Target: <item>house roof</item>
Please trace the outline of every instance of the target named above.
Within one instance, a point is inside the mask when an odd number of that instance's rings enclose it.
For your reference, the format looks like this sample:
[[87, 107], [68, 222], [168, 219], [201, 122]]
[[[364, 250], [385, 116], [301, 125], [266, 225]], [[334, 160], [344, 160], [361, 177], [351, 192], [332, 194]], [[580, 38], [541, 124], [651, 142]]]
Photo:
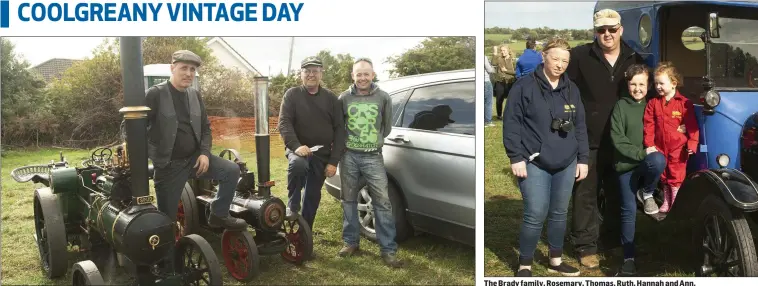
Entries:
[[49, 83], [55, 78], [60, 78], [65, 71], [69, 68], [75, 63], [82, 61], [80, 60], [58, 58], [54, 58], [48, 60], [33, 67], [30, 69], [38, 72], [42, 76], [45, 81]]
[[239, 53], [221, 37], [215, 37], [213, 38], [207, 42], [207, 45], [210, 45], [216, 42], [218, 42], [221, 46], [230, 51], [233, 56], [242, 63], [250, 70], [253, 71], [259, 75], [261, 75], [261, 73], [252, 65]]

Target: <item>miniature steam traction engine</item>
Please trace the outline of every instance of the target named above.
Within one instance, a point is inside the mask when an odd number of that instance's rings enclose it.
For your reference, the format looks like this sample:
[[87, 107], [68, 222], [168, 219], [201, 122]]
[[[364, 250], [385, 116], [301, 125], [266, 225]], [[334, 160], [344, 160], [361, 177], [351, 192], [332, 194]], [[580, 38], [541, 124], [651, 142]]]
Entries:
[[[92, 253], [97, 249], [110, 249], [135, 270], [138, 284], [143, 285], [185, 285], [204, 282], [210, 285], [221, 285], [220, 265], [214, 252], [206, 240], [198, 235], [187, 235], [178, 240], [173, 239], [176, 222], [153, 206], [153, 197], [149, 195], [149, 177], [146, 136], [146, 107], [141, 106], [144, 91], [141, 74], [141, 45], [140, 38], [121, 38], [121, 59], [126, 107], [121, 109], [126, 122], [127, 142], [116, 147], [115, 152], [109, 148], [100, 148], [92, 153], [92, 158], [84, 162], [82, 167], [71, 167], [61, 153], [60, 161], [45, 165], [26, 166], [13, 170], [11, 174], [15, 181], [41, 183], [45, 186], [35, 189], [34, 204], [35, 237], [44, 271], [48, 278], [56, 278], [66, 274], [68, 266], [68, 244], [77, 245], [80, 251]], [[95, 264], [89, 260], [75, 263], [72, 276], [74, 285], [101, 285], [105, 283]], [[163, 271], [157, 265], [173, 259], [174, 271]], [[174, 257], [167, 257], [172, 244], [176, 247]], [[194, 250], [200, 257], [191, 257]], [[96, 260], [98, 255], [90, 255]]]
[[[255, 141], [258, 176], [257, 185], [254, 172], [248, 170], [245, 162], [241, 160], [239, 152], [233, 149], [223, 150], [219, 156], [234, 161], [240, 168], [241, 174], [230, 210], [232, 216], [243, 219], [254, 229], [255, 237], [249, 231], [237, 231], [217, 229], [210, 229], [216, 233], [221, 233], [222, 253], [227, 269], [234, 278], [240, 281], [249, 281], [255, 278], [259, 271], [259, 256], [279, 254], [289, 262], [299, 264], [311, 256], [313, 247], [311, 230], [305, 220], [300, 216], [294, 220], [285, 219], [285, 205], [282, 200], [272, 195], [270, 190], [274, 183], [270, 178], [270, 144], [268, 130], [268, 85], [265, 77], [257, 77], [255, 83], [256, 95], [256, 130]], [[199, 227], [208, 228], [207, 217], [210, 213], [209, 206], [218, 190], [214, 181], [193, 179], [188, 181], [184, 188], [176, 220], [181, 226], [183, 235], [196, 233]]]

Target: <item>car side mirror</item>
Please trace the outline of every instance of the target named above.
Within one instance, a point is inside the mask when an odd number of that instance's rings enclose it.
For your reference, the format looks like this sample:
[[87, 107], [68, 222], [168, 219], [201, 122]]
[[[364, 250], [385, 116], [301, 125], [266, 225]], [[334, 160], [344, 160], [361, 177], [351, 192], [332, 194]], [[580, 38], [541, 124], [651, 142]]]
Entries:
[[712, 38], [719, 38], [719, 24], [718, 17], [717, 13], [710, 13], [709, 16], [708, 27], [709, 37]]

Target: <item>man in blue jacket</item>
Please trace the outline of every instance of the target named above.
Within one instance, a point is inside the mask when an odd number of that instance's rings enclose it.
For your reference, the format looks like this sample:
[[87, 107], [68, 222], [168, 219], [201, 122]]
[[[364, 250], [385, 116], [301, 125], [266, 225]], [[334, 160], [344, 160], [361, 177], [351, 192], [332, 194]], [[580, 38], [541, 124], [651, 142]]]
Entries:
[[516, 65], [516, 69], [515, 73], [517, 78], [530, 74], [537, 66], [543, 62], [541, 54], [535, 50], [536, 43], [534, 39], [527, 39], [526, 48], [523, 53], [518, 59]]

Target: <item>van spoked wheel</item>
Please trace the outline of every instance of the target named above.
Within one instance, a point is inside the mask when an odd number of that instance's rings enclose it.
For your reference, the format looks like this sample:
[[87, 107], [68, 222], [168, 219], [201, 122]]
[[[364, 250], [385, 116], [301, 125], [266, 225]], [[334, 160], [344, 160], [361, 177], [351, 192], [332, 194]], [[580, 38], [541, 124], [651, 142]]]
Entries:
[[76, 263], [73, 267], [72, 284], [74, 286], [104, 285], [106, 285], [103, 278], [97, 268], [95, 264], [89, 260]]
[[232, 277], [239, 281], [248, 282], [252, 280], [258, 275], [259, 271], [260, 256], [256, 245], [251, 234], [247, 231], [241, 231], [225, 230], [222, 235], [222, 251], [225, 264]]
[[742, 213], [733, 210], [719, 197], [712, 195], [703, 200], [698, 211], [699, 216], [695, 223], [695, 233], [694, 238], [697, 248], [698, 258], [701, 262], [695, 273], [699, 276], [717, 276], [721, 277], [728, 276], [749, 277], [758, 276], [758, 260], [756, 256], [755, 245], [747, 222]]

